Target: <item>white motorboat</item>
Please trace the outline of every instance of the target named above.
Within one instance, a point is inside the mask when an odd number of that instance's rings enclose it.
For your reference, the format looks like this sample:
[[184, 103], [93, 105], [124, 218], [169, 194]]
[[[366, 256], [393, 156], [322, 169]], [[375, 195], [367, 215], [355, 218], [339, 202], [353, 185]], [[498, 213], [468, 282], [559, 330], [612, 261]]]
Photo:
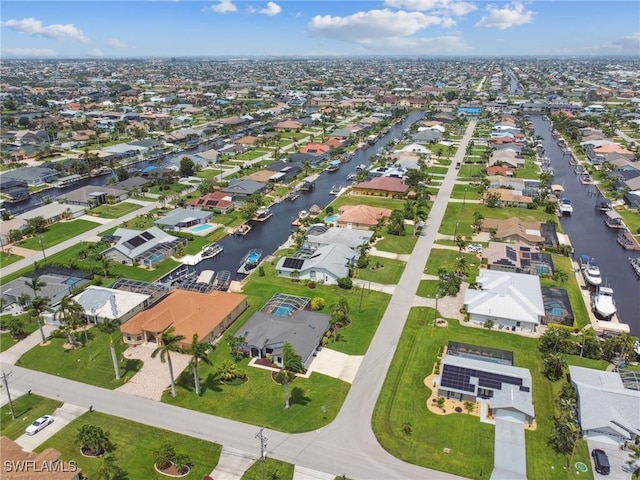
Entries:
[[335, 184], [330, 191], [329, 194], [332, 195], [336, 196], [339, 195], [342, 189], [342, 186], [340, 185], [336, 186]]
[[307, 218], [311, 214], [306, 210], [301, 210], [298, 215], [298, 218], [302, 220]]
[[272, 216], [272, 214], [268, 206], [260, 206], [256, 211], [255, 215], [252, 220], [262, 221], [266, 220]]
[[599, 265], [591, 258], [587, 255], [582, 255], [580, 258], [580, 267], [584, 278], [587, 283], [595, 287], [599, 286], [602, 282], [601, 271], [600, 273]]
[[605, 319], [608, 319], [616, 313], [615, 303], [613, 297], [613, 289], [605, 286], [600, 286], [594, 296], [593, 303], [594, 310], [596, 314]]
[[562, 215], [572, 215], [573, 211], [573, 207], [570, 199], [562, 198], [559, 204], [559, 210]]

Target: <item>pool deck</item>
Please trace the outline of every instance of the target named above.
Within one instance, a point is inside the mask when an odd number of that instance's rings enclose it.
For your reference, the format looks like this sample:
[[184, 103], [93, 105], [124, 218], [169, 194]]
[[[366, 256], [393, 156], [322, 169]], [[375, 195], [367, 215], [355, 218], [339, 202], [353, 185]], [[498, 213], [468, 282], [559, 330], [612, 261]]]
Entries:
[[[214, 231], [219, 228], [223, 228], [225, 225], [219, 224], [206, 223], [208, 224], [201, 224], [185, 229], [185, 231], [194, 235], [199, 236], [206, 236], [210, 234]], [[193, 229], [200, 227], [202, 230], [195, 230]], [[206, 225], [207, 228], [202, 228]]]

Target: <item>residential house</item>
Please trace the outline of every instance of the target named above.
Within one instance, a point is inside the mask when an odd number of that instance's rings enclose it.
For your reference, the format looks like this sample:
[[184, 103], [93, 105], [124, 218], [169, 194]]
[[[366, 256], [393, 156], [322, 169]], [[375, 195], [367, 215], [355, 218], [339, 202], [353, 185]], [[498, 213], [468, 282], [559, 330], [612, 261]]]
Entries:
[[330, 227], [325, 224], [315, 224], [308, 227], [305, 243], [305, 247], [309, 247], [312, 249], [318, 248], [325, 245], [338, 244], [344, 245], [354, 250], [358, 250], [363, 244], [368, 244], [373, 236], [374, 231], [341, 228], [335, 227]]
[[267, 184], [248, 179], [232, 179], [226, 187], [221, 190], [224, 193], [231, 196], [233, 200], [244, 199], [256, 193], [263, 193], [267, 188]]
[[352, 194], [359, 195], [368, 195], [389, 197], [398, 198], [404, 198], [407, 194], [410, 187], [404, 184], [402, 178], [393, 177], [391, 176], [381, 176], [370, 180], [354, 184], [352, 188]]
[[533, 203], [533, 198], [522, 194], [521, 192], [515, 190], [499, 188], [488, 188], [483, 195], [483, 202], [487, 203], [487, 199], [495, 197], [498, 198], [498, 206], [502, 206], [526, 208], [529, 205]]
[[464, 306], [469, 316], [470, 321], [482, 325], [489, 321], [499, 328], [506, 328], [515, 331], [535, 332], [537, 326], [541, 324], [545, 314], [539, 278], [537, 276], [511, 272], [482, 269], [476, 279], [477, 289], [469, 289], [465, 292]]
[[296, 272], [297, 278], [316, 282], [329, 285], [336, 284], [340, 278], [344, 278], [349, 276], [349, 267], [355, 263], [359, 254], [348, 246], [336, 243], [320, 246], [314, 249], [305, 249], [305, 253], [299, 253], [298, 255], [290, 257], [286, 256], [281, 258], [276, 265], [276, 270], [279, 276], [286, 277], [292, 277], [292, 273]]
[[[77, 272], [71, 275], [44, 270], [37, 278], [46, 284], [36, 294], [41, 297], [47, 297], [49, 300], [49, 305], [53, 307], [57, 306], [64, 297], [72, 294], [74, 290], [88, 283], [88, 279], [80, 275], [84, 272], [70, 271]], [[23, 276], [9, 282], [0, 285], [0, 293], [6, 305], [15, 303], [19, 303], [19, 299], [22, 294], [26, 294], [30, 297], [34, 297], [34, 292], [26, 283], [31, 280], [31, 276]], [[60, 268], [56, 269], [60, 272]]]
[[443, 132], [438, 129], [426, 129], [419, 131], [411, 136], [411, 140], [416, 143], [421, 144], [426, 144], [437, 143], [443, 139]]
[[163, 332], [173, 327], [176, 335], [184, 336], [184, 340], [178, 345], [187, 349], [191, 344], [194, 334], [198, 334], [199, 341], [213, 343], [248, 307], [246, 295], [235, 293], [215, 291], [207, 294], [175, 289], [160, 301], [146, 310], [138, 313], [120, 327], [124, 342], [129, 345], [136, 345], [145, 344], [158, 345]]
[[179, 231], [185, 228], [191, 227], [195, 225], [207, 223], [213, 215], [213, 213], [207, 211], [192, 209], [176, 208], [165, 215], [154, 221], [154, 225], [168, 231]]
[[224, 214], [232, 210], [235, 206], [235, 202], [230, 195], [222, 192], [213, 192], [192, 200], [187, 203], [190, 207], [198, 209], [209, 209]]
[[324, 144], [314, 143], [310, 143], [299, 149], [299, 153], [306, 153], [314, 155], [323, 155], [329, 152], [331, 148], [330, 146]]
[[123, 190], [129, 192], [140, 191], [151, 184], [151, 179], [139, 176], [134, 176], [122, 181], [110, 184], [109, 187], [119, 190]]
[[91, 208], [101, 205], [111, 203], [118, 203], [127, 199], [130, 195], [128, 191], [106, 186], [101, 187], [88, 185], [62, 194], [57, 198], [58, 202], [74, 205], [79, 205]]
[[116, 262], [129, 265], [140, 264], [152, 269], [160, 262], [166, 258], [170, 257], [180, 245], [184, 246], [187, 242], [187, 238], [175, 237], [170, 235], [159, 228], [154, 226], [144, 231], [134, 230], [123, 228], [118, 228], [112, 235], [116, 243], [102, 252], [102, 255]]
[[134, 315], [148, 306], [150, 302], [150, 295], [92, 285], [74, 297], [72, 299], [82, 306], [85, 318], [92, 323], [101, 323], [107, 320], [113, 320], [121, 323], [125, 322]]
[[513, 353], [509, 351], [455, 342], [449, 342], [441, 364], [441, 372], [436, 381], [439, 397], [474, 402], [479, 401], [487, 405], [489, 414], [495, 419], [494, 456], [494, 467], [489, 479], [496, 480], [527, 480], [525, 426], [532, 423], [535, 415], [532, 397], [532, 378], [528, 369], [514, 366]]
[[291, 344], [296, 353], [301, 356], [304, 366], [308, 367], [323, 337], [330, 327], [330, 315], [313, 311], [309, 309], [310, 299], [305, 297], [298, 297], [282, 294], [275, 294], [261, 310], [252, 315], [237, 333], [246, 339], [244, 348], [252, 358], [269, 358], [278, 366], [284, 366], [283, 350], [285, 342]]
[[508, 219], [484, 219], [481, 227], [482, 231], [489, 232], [495, 231], [492, 236], [495, 240], [506, 242], [510, 242], [523, 243], [527, 245], [557, 244], [557, 237], [554, 243], [553, 239], [547, 238], [550, 235], [544, 230], [549, 228], [538, 222], [530, 222], [524, 221], [516, 217], [512, 217]]
[[569, 366], [569, 375], [577, 395], [578, 419], [583, 437], [590, 440], [622, 446], [626, 443], [633, 443], [640, 434], [640, 391], [638, 387], [640, 383], [640, 377], [636, 371], [604, 371], [575, 366]]
[[22, 167], [7, 171], [3, 175], [4, 179], [11, 180], [22, 183], [25, 183], [30, 186], [40, 186], [55, 181], [61, 174], [56, 170], [47, 168], [35, 167]]
[[215, 164], [218, 160], [219, 156], [219, 152], [215, 149], [209, 149], [204, 151], [193, 154], [188, 158], [191, 158], [194, 163], [201, 165], [207, 165], [211, 163]]
[[375, 227], [381, 223], [385, 222], [390, 218], [392, 211], [387, 208], [373, 207], [366, 205], [360, 204], [358, 205], [346, 205], [339, 207], [338, 214], [337, 226], [344, 228], [350, 228], [367, 230]]
[[265, 169], [273, 173], [269, 180], [270, 182], [288, 183], [301, 173], [303, 169], [303, 165], [296, 162], [277, 161], [266, 166]]
[[31, 195], [30, 194], [26, 181], [21, 181], [11, 180], [3, 176], [0, 176], [0, 192], [8, 197], [13, 200], [19, 200], [27, 198]]
[[546, 253], [542, 253], [538, 247], [521, 244], [510, 244], [491, 241], [487, 248], [483, 249], [482, 256], [483, 260], [491, 270], [509, 271], [541, 276], [553, 276], [554, 268], [552, 256]]

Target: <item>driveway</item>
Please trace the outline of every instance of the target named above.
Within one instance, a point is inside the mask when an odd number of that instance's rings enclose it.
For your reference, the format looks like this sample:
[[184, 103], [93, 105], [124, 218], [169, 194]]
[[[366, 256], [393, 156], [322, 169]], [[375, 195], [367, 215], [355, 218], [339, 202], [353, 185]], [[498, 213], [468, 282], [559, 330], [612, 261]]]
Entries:
[[[138, 396], [159, 401], [163, 393], [170, 385], [170, 377], [167, 363], [162, 362], [159, 355], [152, 359], [151, 356], [156, 347], [140, 345], [135, 347], [129, 347], [123, 354], [125, 358], [142, 360], [144, 364], [140, 371], [124, 384], [115, 390], [128, 393]], [[175, 380], [188, 365], [190, 360], [190, 356], [185, 354], [171, 353], [171, 357], [174, 373]]]
[[328, 348], [324, 348], [319, 351], [309, 367], [309, 371], [319, 373], [351, 383], [352, 383], [364, 357], [355, 355], [348, 355]]
[[591, 461], [590, 467], [592, 471], [595, 480], [631, 480], [631, 472], [626, 464], [626, 463], [630, 458], [630, 451], [620, 449], [620, 447], [616, 444], [595, 441], [588, 439], [587, 440], [590, 453], [594, 449], [601, 449], [607, 454], [610, 465], [610, 475], [602, 475], [596, 472], [595, 469], [592, 456], [590, 457]]
[[53, 423], [49, 425], [39, 432], [31, 436], [24, 434], [15, 441], [26, 451], [32, 451], [62, 429], [72, 421], [88, 411], [88, 408], [78, 406], [65, 403], [55, 411], [52, 415], [54, 419]]

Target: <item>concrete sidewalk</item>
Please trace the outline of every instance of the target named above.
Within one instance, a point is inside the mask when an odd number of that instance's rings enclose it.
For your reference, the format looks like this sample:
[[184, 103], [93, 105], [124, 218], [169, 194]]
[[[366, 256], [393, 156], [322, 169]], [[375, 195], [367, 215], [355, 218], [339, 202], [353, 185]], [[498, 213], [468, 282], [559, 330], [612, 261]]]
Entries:
[[[29, 350], [41, 344], [42, 338], [39, 328], [34, 331], [34, 332], [5, 351], [1, 353], [2, 363], [15, 365], [18, 359]], [[47, 339], [49, 338], [53, 331], [59, 327], [47, 324], [44, 324], [42, 328]]]
[[259, 458], [241, 450], [223, 446], [218, 463], [215, 468], [211, 473], [210, 476], [216, 480], [240, 480], [246, 470], [254, 464]]

